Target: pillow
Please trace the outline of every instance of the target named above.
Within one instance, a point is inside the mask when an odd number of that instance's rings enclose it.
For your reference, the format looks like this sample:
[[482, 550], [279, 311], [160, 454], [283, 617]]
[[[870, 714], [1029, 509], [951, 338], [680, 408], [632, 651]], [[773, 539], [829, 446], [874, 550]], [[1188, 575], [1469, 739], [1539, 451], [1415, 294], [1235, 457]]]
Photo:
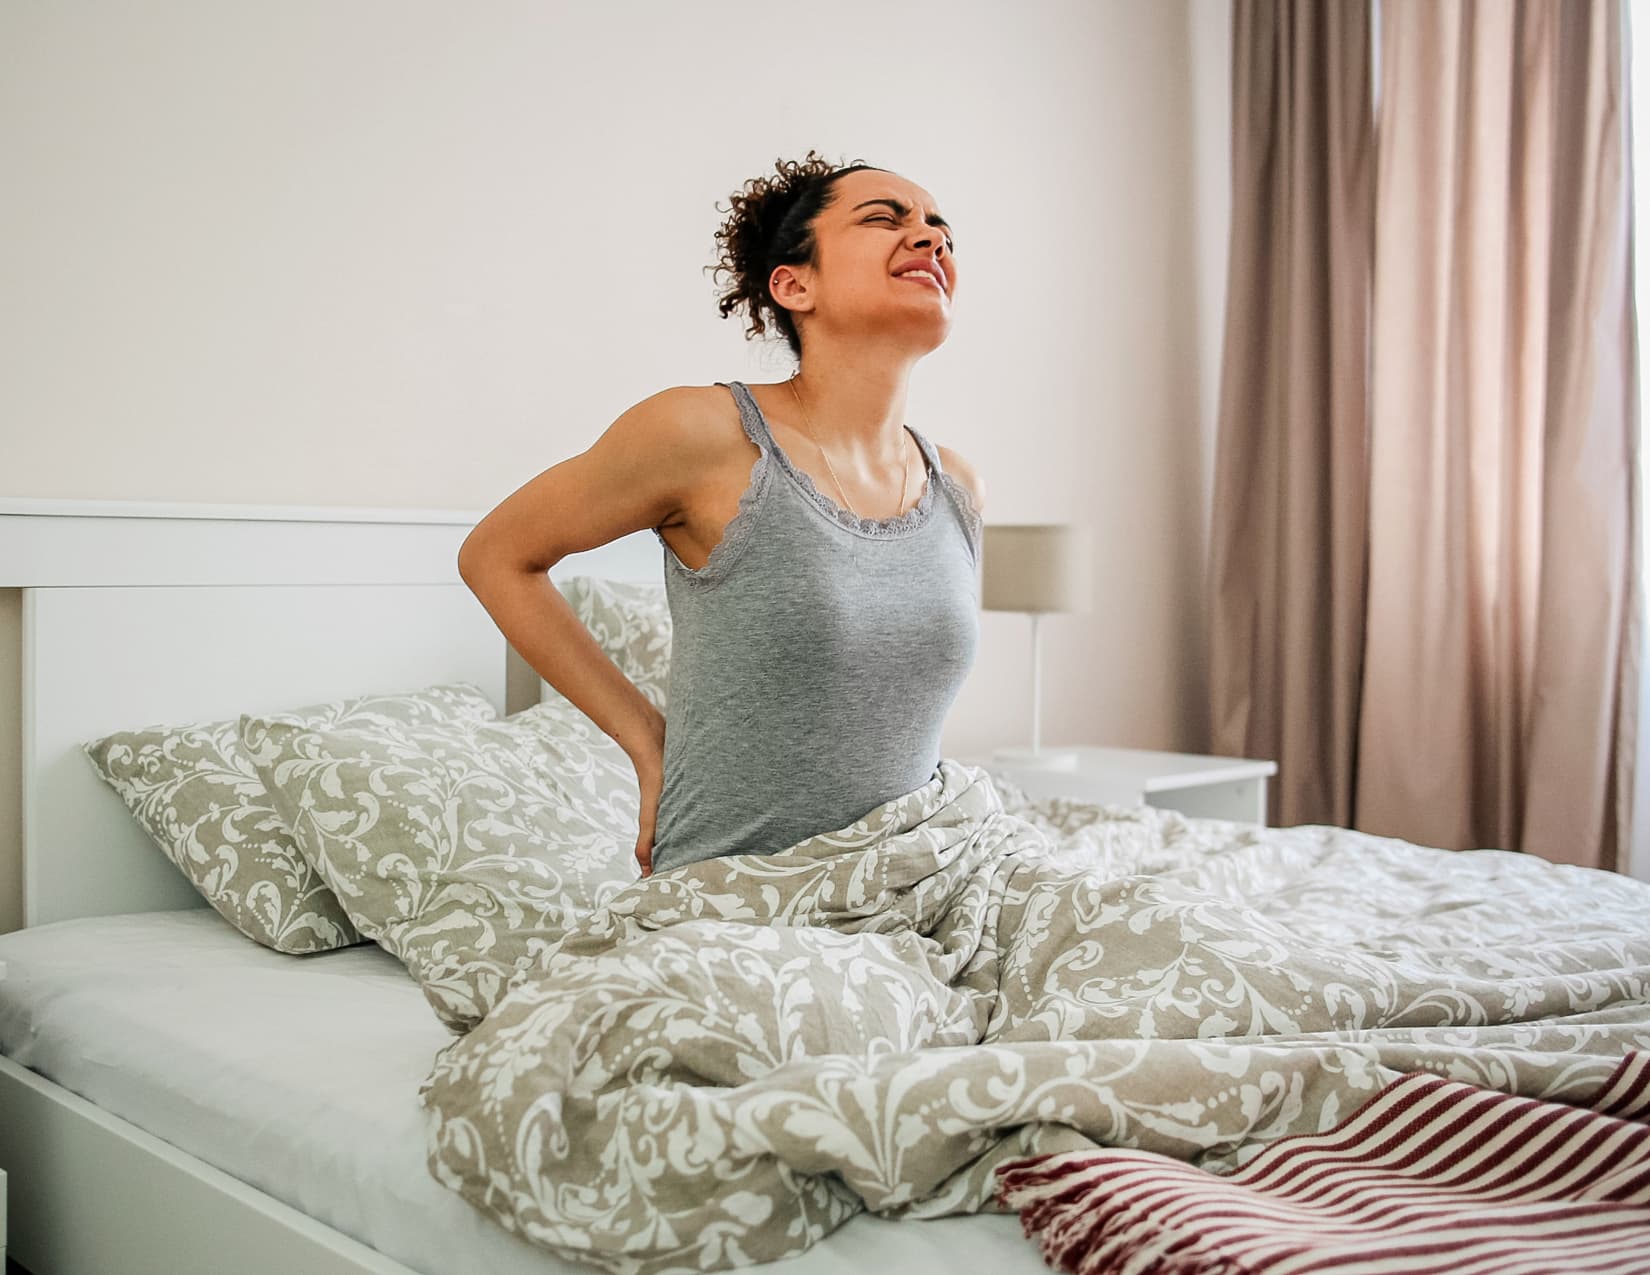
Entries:
[[589, 809], [583, 799], [584, 780], [598, 765], [579, 751], [580, 727], [553, 702], [496, 721], [348, 721], [319, 726], [247, 715], [240, 719], [239, 736], [303, 854], [339, 898], [352, 924], [404, 963], [445, 1025], [462, 1032], [480, 1020], [512, 977], [548, 942], [559, 939], [575, 916], [597, 907], [641, 875], [634, 858], [634, 819], [627, 834], [617, 836], [622, 812], [615, 808]]
[[[254, 765], [239, 744], [237, 718], [222, 721], [121, 731], [82, 745], [101, 778], [116, 791], [143, 828], [211, 906], [242, 934], [276, 951], [299, 955], [347, 946], [363, 940], [340, 903], [299, 850]], [[408, 693], [327, 701], [279, 715], [280, 719], [317, 728], [348, 722], [392, 721], [425, 723], [494, 719], [494, 704], [475, 686], [461, 682]]]
[[[624, 750], [583, 712], [550, 684], [541, 680], [541, 703], [536, 708], [541, 729], [545, 731], [556, 760], [547, 777], [563, 789], [568, 798], [605, 826], [633, 852], [638, 830], [640, 798], [635, 767]], [[556, 585], [603, 650], [659, 711], [666, 709], [673, 628], [664, 586], [589, 576], [573, 576]]]
[[[556, 585], [606, 654], [662, 713], [666, 708], [672, 637], [672, 621], [664, 585], [614, 580], [595, 576], [573, 576]], [[555, 688], [545, 683], [542, 697], [572, 706]]]
[[597, 726], [591, 718], [546, 684], [544, 701], [504, 720], [532, 731], [529, 746], [538, 755], [535, 764], [540, 778], [565, 804], [579, 811], [623, 844], [632, 861], [639, 828], [640, 792], [634, 764], [620, 745]]

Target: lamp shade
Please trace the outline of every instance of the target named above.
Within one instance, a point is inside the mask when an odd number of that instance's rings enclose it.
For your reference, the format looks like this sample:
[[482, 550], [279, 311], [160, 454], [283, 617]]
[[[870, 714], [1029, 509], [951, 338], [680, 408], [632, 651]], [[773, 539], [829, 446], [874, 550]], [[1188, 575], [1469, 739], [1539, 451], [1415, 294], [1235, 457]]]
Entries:
[[1092, 544], [1089, 529], [1065, 524], [987, 524], [984, 528], [982, 559], [981, 604], [984, 610], [1039, 613], [1052, 612], [1085, 612], [1092, 606]]

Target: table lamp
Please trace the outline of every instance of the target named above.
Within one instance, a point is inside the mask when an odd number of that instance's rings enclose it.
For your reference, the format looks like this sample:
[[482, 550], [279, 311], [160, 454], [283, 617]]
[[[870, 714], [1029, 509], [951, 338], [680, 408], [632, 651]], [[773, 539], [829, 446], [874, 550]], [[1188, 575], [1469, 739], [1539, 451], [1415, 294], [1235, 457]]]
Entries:
[[1040, 617], [1047, 613], [1087, 612], [1092, 606], [1092, 543], [1088, 528], [1062, 524], [986, 524], [983, 538], [981, 603], [984, 610], [1029, 613], [1032, 622], [1031, 747], [996, 749], [992, 759], [1003, 764], [1067, 770], [1076, 768], [1078, 753], [1068, 749], [1044, 749], [1040, 743]]

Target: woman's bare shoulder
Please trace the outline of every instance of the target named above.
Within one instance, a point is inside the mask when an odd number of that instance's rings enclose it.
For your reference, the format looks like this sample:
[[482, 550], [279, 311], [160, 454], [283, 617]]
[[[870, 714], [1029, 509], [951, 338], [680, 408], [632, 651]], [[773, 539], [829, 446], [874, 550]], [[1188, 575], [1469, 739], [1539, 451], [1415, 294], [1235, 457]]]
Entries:
[[727, 389], [720, 385], [678, 385], [661, 390], [636, 404], [621, 417], [661, 447], [697, 451], [727, 449], [743, 437], [737, 405]]
[[942, 470], [967, 491], [976, 511], [983, 514], [985, 487], [983, 477], [975, 466], [959, 453], [948, 447], [936, 444], [935, 449], [940, 459]]

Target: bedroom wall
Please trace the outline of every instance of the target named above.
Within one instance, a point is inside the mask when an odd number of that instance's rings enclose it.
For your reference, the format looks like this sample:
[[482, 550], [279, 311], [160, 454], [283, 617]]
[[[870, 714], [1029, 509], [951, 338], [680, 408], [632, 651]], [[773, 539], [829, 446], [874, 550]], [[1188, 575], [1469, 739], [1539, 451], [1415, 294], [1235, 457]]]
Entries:
[[[0, 9], [0, 162], [24, 197], [0, 204], [0, 263], [11, 301], [0, 313], [0, 496], [488, 508], [535, 473], [584, 448], [627, 406], [667, 385], [788, 376], [782, 347], [755, 345], [716, 313], [712, 234], [738, 185], [809, 149], [897, 169], [928, 187], [955, 228], [963, 278], [952, 339], [915, 370], [909, 419], [985, 472], [988, 522], [1072, 520], [1094, 529], [1098, 609], [1044, 623], [1044, 739], [1201, 751], [1208, 740], [1201, 584], [1225, 243], [1227, 0], [919, 4], [845, 0], [823, 9], [744, 0], [583, 4], [512, 0], [457, 7], [426, 0], [152, 1], [142, 6], [16, 0]], [[948, 722], [944, 750], [957, 755], [1025, 740], [1029, 727], [1029, 621], [987, 612], [977, 665]], [[15, 746], [0, 769], [0, 930], [17, 924]], [[0, 601], [0, 740], [16, 743], [16, 593]]]

